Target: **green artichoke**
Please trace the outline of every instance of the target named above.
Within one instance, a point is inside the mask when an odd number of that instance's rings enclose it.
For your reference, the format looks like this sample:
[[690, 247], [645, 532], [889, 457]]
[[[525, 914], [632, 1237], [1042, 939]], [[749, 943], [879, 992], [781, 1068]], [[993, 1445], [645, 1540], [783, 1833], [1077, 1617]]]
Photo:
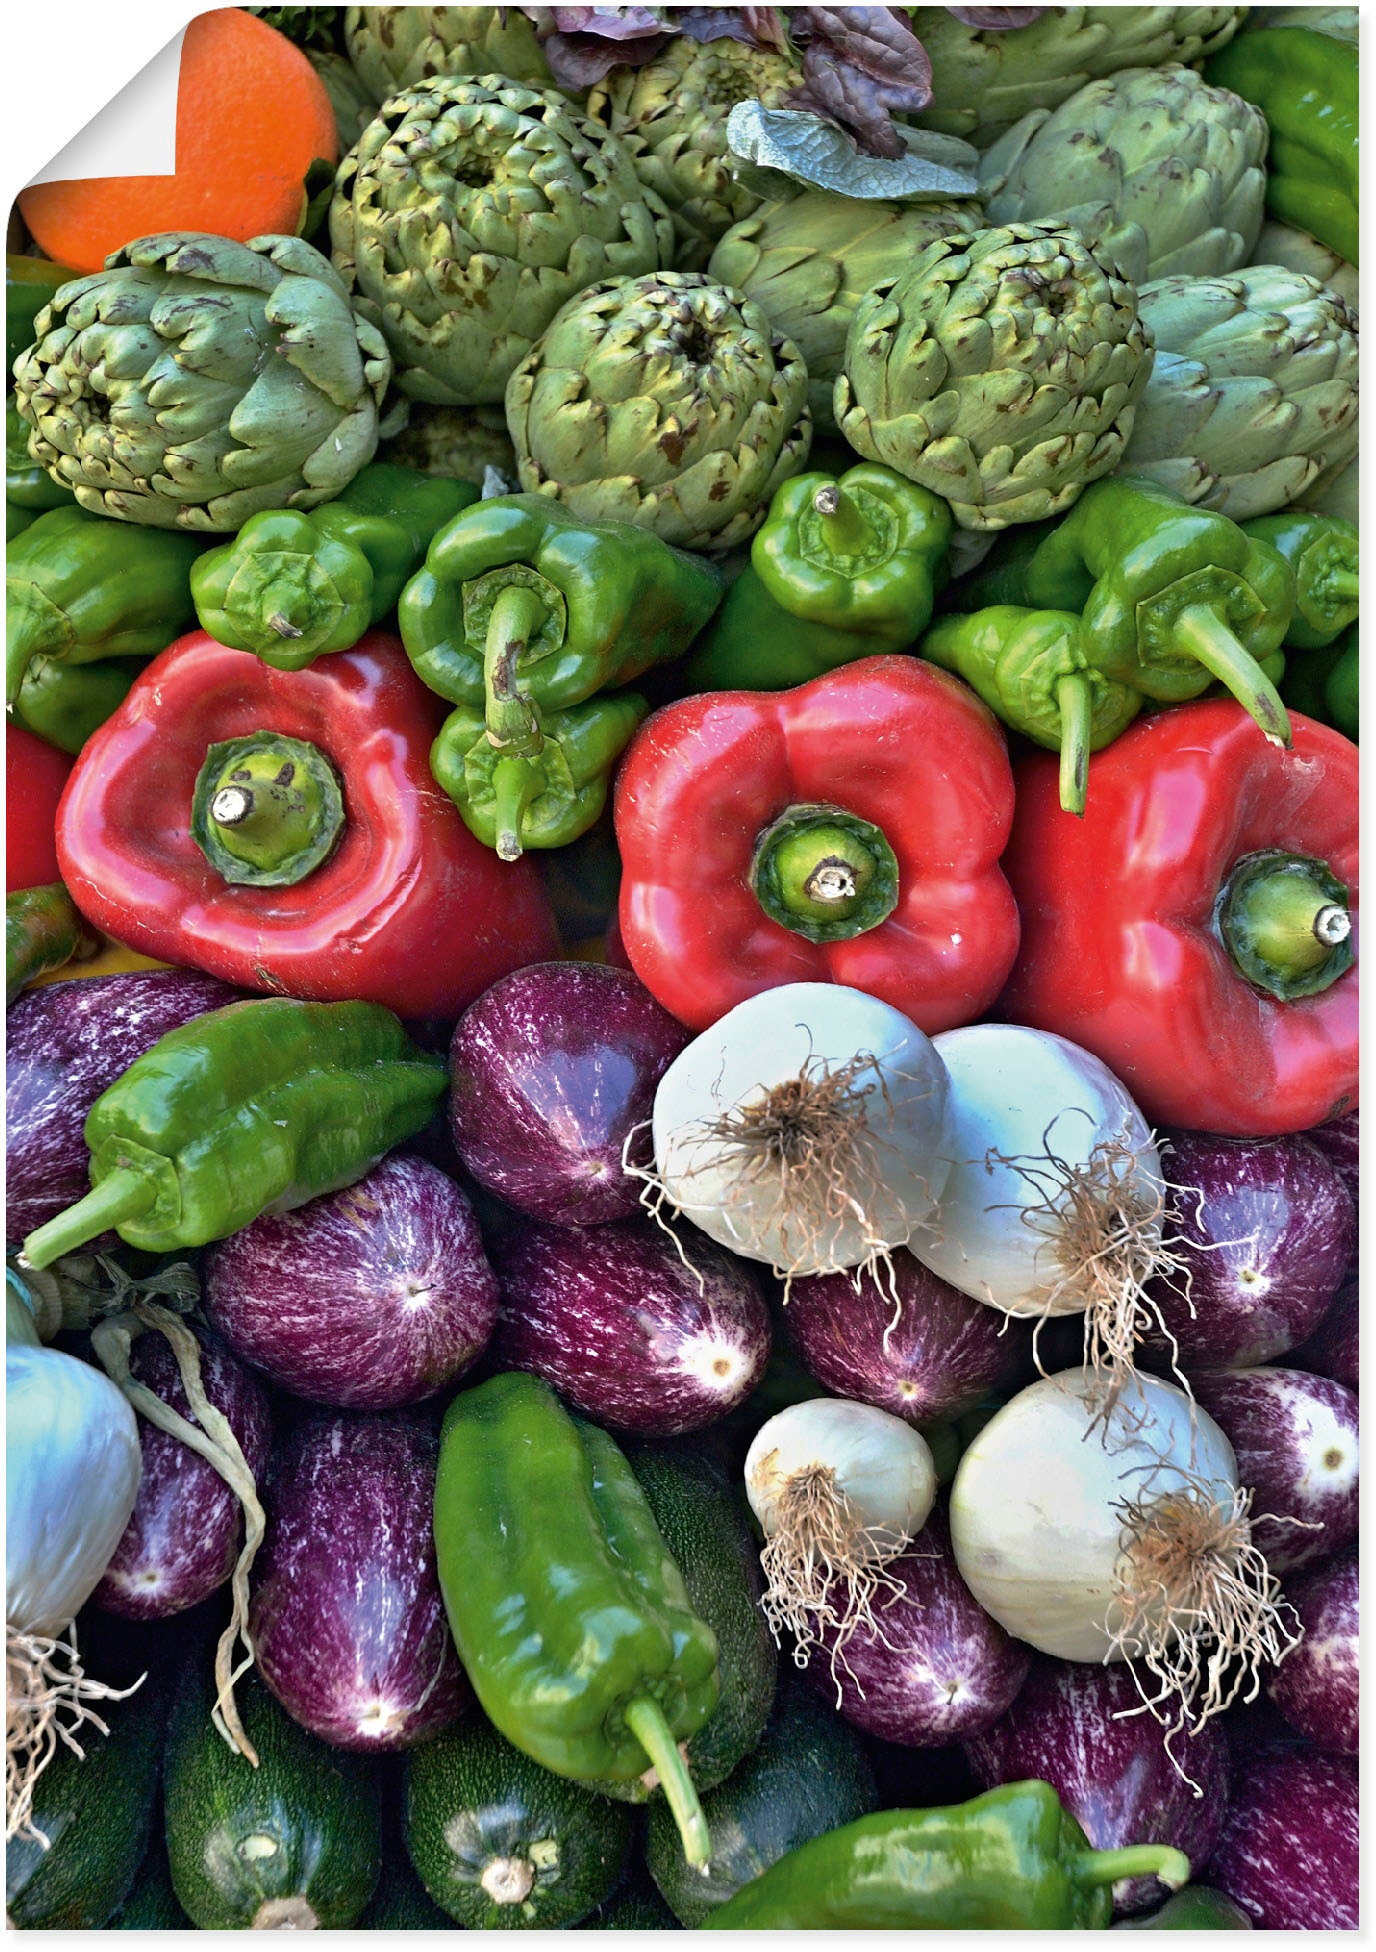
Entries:
[[1188, 68], [1134, 69], [1088, 85], [1055, 111], [1039, 110], [1017, 122], [980, 160], [980, 181], [990, 223], [1049, 221], [1073, 226], [1135, 284], [1170, 275], [1211, 276], [1247, 263], [1263, 220], [1268, 125], [1261, 111], [1229, 91], [1210, 87]]
[[349, 58], [377, 103], [428, 78], [497, 73], [511, 80], [546, 88], [553, 80], [531, 22], [520, 7], [485, 5], [461, 7], [351, 7], [344, 9], [344, 39]]
[[862, 295], [880, 279], [896, 273], [933, 240], [947, 235], [972, 232], [981, 226], [981, 209], [973, 200], [899, 204], [857, 199], [811, 190], [788, 202], [767, 204], [727, 232], [710, 258], [707, 276], [743, 292], [761, 306], [773, 327], [798, 345], [808, 368], [810, 407], [818, 433], [835, 433], [832, 399], [851, 319]]
[[505, 404], [523, 490], [552, 494], [581, 517], [636, 522], [681, 548], [723, 550], [745, 541], [760, 524], [776, 488], [803, 467], [812, 439], [805, 367], [797, 348], [773, 329], [761, 307], [699, 274], [669, 273], [594, 285], [567, 304], [509, 381]]
[[1327, 472], [1299, 497], [1298, 505], [1328, 516], [1346, 520], [1354, 526], [1358, 526], [1360, 489], [1358, 460], [1355, 456], [1335, 472]]
[[241, 243], [212, 235], [182, 232], [145, 236], [109, 256], [104, 270], [67, 282], [36, 320], [36, 343], [15, 362], [15, 402], [31, 430], [29, 452], [88, 509], [138, 524], [230, 532], [260, 509], [308, 509], [337, 495], [373, 457], [379, 439], [379, 408], [392, 371], [384, 340], [352, 310], [347, 290], [327, 258], [297, 237], [265, 236]]
[[757, 209], [762, 199], [737, 181], [725, 132], [730, 110], [741, 100], [760, 100], [769, 108], [781, 106], [785, 95], [801, 84], [801, 73], [785, 55], [726, 38], [702, 44], [684, 36], [672, 41], [657, 58], [640, 68], [617, 67], [589, 92], [588, 114], [628, 144], [642, 178], [672, 211], [677, 235], [674, 263], [678, 269], [698, 270], [705, 266], [714, 246], [730, 226]]
[[1135, 289], [1074, 232], [1051, 225], [1017, 225], [937, 240], [903, 274], [879, 282], [859, 303], [847, 339], [843, 373], [836, 383], [833, 411], [843, 436], [858, 453], [886, 464], [946, 499], [962, 528], [993, 529], [1054, 516], [1070, 506], [1086, 485], [1119, 465], [1152, 364], [1152, 339], [1138, 313]]
[[1057, 108], [1087, 83], [1129, 68], [1156, 67], [1172, 62], [1194, 65], [1231, 39], [1249, 10], [1241, 6], [1175, 6], [1050, 7], [1027, 26], [990, 30], [964, 25], [948, 7], [908, 7], [907, 12], [932, 64], [933, 105], [917, 119], [922, 125], [963, 137], [983, 149], [1032, 110]]
[[1357, 449], [1358, 350], [1355, 318], [1339, 296], [1309, 277], [1277, 267], [1255, 266], [1218, 279], [1165, 278], [1142, 289], [1141, 314], [1156, 338], [1157, 356], [1120, 470], [1161, 483], [1189, 500], [1243, 521], [1290, 505], [1321, 480], [1343, 469]]
[[455, 408], [416, 404], [411, 409], [408, 424], [397, 436], [379, 446], [379, 459], [416, 469], [420, 472], [481, 483], [487, 468], [495, 468], [513, 484], [516, 479], [515, 455], [507, 429], [504, 410], [498, 406]]
[[340, 154], [345, 154], [356, 144], [376, 113], [377, 101], [347, 59], [341, 54], [306, 49], [307, 56], [326, 88], [334, 115]]
[[413, 399], [460, 406], [500, 402], [510, 373], [573, 294], [598, 281], [652, 271], [668, 260], [674, 231], [665, 208], [643, 188], [625, 146], [585, 119], [556, 90], [536, 91], [492, 74], [439, 80], [396, 95], [385, 104], [338, 171], [330, 220], [333, 260], [359, 292], [359, 309], [379, 326], [393, 354], [400, 389]]
[[1248, 262], [1257, 266], [1278, 266], [1313, 278], [1337, 293], [1355, 314], [1359, 304], [1359, 279], [1357, 269], [1309, 234], [1280, 222], [1268, 219], [1263, 225]]

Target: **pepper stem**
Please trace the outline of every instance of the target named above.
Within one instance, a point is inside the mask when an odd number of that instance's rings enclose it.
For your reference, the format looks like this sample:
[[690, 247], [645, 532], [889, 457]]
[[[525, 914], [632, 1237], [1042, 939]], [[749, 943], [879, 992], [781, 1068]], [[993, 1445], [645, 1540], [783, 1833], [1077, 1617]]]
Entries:
[[1093, 702], [1089, 679], [1082, 673], [1072, 673], [1061, 676], [1056, 685], [1056, 700], [1061, 719], [1059, 789], [1060, 805], [1065, 810], [1082, 817], [1086, 803]]
[[345, 811], [338, 777], [330, 760], [310, 743], [268, 730], [210, 746], [194, 787], [191, 821], [191, 835], [213, 869], [230, 885], [289, 886], [299, 883], [324, 862], [338, 845], [345, 829]]
[[1336, 570], [1326, 579], [1328, 589], [1332, 596], [1343, 603], [1355, 603], [1359, 601], [1359, 573], [1353, 570]]
[[853, 500], [846, 496], [837, 482], [820, 487], [813, 498], [813, 509], [820, 518], [827, 545], [837, 556], [852, 556], [861, 554], [873, 546], [874, 537], [869, 525], [864, 521]]
[[1206, 604], [1192, 604], [1184, 608], [1175, 619], [1174, 632], [1178, 644], [1224, 685], [1253, 718], [1268, 739], [1287, 748], [1293, 743], [1289, 715], [1274, 685], [1224, 621]]
[[22, 1263], [39, 1271], [106, 1230], [143, 1213], [155, 1202], [156, 1189], [146, 1175], [131, 1168], [120, 1168], [109, 1174], [84, 1197], [26, 1236], [22, 1249]]
[[680, 1833], [686, 1861], [693, 1866], [706, 1866], [710, 1858], [710, 1838], [707, 1822], [689, 1772], [659, 1705], [650, 1697], [642, 1697], [628, 1703], [624, 1712], [626, 1723], [651, 1760]]
[[1248, 855], [1236, 864], [1221, 895], [1218, 911], [1218, 931], [1237, 969], [1256, 987], [1284, 1001], [1326, 990], [1354, 961], [1348, 891], [1323, 861], [1278, 850]]
[[544, 787], [542, 768], [530, 758], [504, 754], [494, 765], [491, 776], [496, 832], [495, 850], [500, 859], [509, 863], [519, 859], [523, 852], [521, 834], [525, 813]]
[[768, 916], [782, 926], [815, 943], [849, 940], [886, 920], [897, 904], [899, 875], [896, 857], [881, 829], [846, 810], [822, 804], [801, 803], [788, 808], [758, 837], [750, 873], [752, 890]]
[[522, 584], [513, 582], [502, 589], [494, 601], [488, 620], [484, 653], [484, 677], [487, 737], [492, 745], [516, 757], [535, 757], [543, 745], [538, 712], [519, 686], [520, 666], [532, 638], [547, 616], [547, 607], [537, 592]]
[[1192, 1870], [1188, 1859], [1180, 1850], [1161, 1844], [1144, 1844], [1081, 1854], [1074, 1861], [1075, 1882], [1091, 1887], [1102, 1887], [1128, 1878], [1154, 1876], [1171, 1890], [1177, 1890], [1189, 1882]]

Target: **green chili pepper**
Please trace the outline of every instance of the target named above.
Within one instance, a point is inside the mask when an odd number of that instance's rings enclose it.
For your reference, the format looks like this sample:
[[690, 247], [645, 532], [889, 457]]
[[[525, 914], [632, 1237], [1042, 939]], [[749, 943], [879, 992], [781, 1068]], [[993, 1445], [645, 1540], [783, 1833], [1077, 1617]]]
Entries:
[[1287, 661], [1283, 682], [1283, 696], [1290, 707], [1333, 727], [1355, 742], [1359, 739], [1359, 670], [1358, 625], [1353, 623], [1338, 641], [1317, 650], [1292, 655]]
[[1154, 1874], [1173, 1889], [1187, 1882], [1190, 1868], [1185, 1856], [1169, 1846], [1150, 1844], [1096, 1852], [1051, 1786], [1038, 1780], [1003, 1785], [956, 1807], [879, 1812], [827, 1833], [790, 1852], [741, 1889], [706, 1920], [703, 1929], [833, 1930], [876, 1929], [1104, 1929], [1112, 1916], [1111, 1885], [1120, 1878]]
[[1285, 639], [1286, 646], [1304, 650], [1322, 649], [1334, 641], [1358, 616], [1359, 533], [1353, 523], [1297, 508], [1242, 523], [1243, 533], [1278, 550], [1290, 565], [1296, 579], [1296, 604]]
[[322, 655], [348, 649], [394, 609], [404, 584], [421, 563], [434, 533], [480, 497], [476, 485], [380, 462], [362, 470], [338, 498], [307, 513], [268, 510], [250, 517], [230, 543], [210, 550], [197, 564], [190, 584], [201, 626], [220, 643], [256, 654], [273, 668], [295, 672]]
[[6, 946], [7, 1008], [31, 979], [63, 966], [80, 956], [91, 956], [99, 950], [99, 939], [89, 928], [60, 882], [29, 889], [8, 892], [6, 908]]
[[569, 1416], [549, 1386], [529, 1375], [509, 1372], [456, 1396], [444, 1418], [435, 1495], [435, 1537], [439, 1579], [459, 1655], [485, 1713], [507, 1740], [557, 1775], [595, 1782], [629, 1782], [654, 1767], [692, 1863], [706, 1862], [708, 1829], [678, 1744], [697, 1733], [715, 1708], [720, 1690], [716, 1636], [693, 1612], [681, 1577], [626, 1460], [606, 1432]]
[[1190, 1885], [1173, 1896], [1158, 1910], [1146, 1916], [1121, 1919], [1113, 1924], [1113, 1930], [1254, 1930], [1252, 1919], [1245, 1911], [1222, 1893], [1207, 1886]]
[[[1266, 182], [1266, 205], [1273, 216], [1308, 233], [1356, 266], [1359, 246], [1358, 193], [1359, 121], [1357, 42], [1306, 26], [1286, 25], [1246, 31], [1212, 57], [1204, 73], [1210, 82], [1233, 91], [1262, 109], [1270, 129]], [[1252, 16], [1264, 20], [1264, 8]]]
[[920, 655], [963, 678], [1006, 725], [1061, 755], [1060, 803], [1069, 812], [1084, 814], [1089, 755], [1112, 742], [1135, 717], [1143, 702], [1140, 692], [1109, 680], [1091, 664], [1084, 649], [1081, 619], [1073, 613], [1059, 610], [1032, 611], [1005, 604], [946, 619], [925, 634]]
[[516, 860], [525, 848], [562, 848], [594, 825], [605, 805], [612, 767], [650, 708], [639, 694], [623, 690], [542, 716], [540, 748], [532, 757], [495, 746], [488, 736], [482, 708], [460, 705], [447, 718], [431, 749], [430, 764], [435, 780], [454, 801], [471, 832], [506, 861]]
[[145, 660], [136, 658], [108, 658], [74, 666], [54, 657], [40, 656], [30, 663], [8, 717], [72, 756], [80, 752], [90, 735], [114, 713], [145, 666]]
[[35, 659], [45, 658], [75, 666], [122, 656], [149, 657], [163, 649], [195, 619], [189, 588], [190, 569], [204, 547], [203, 541], [172, 531], [119, 522], [76, 506], [51, 510], [32, 523], [7, 551], [7, 615], [6, 703], [13, 704]]
[[265, 1212], [283, 1212], [360, 1179], [385, 1153], [425, 1126], [446, 1086], [446, 1065], [413, 1045], [396, 1016], [381, 1006], [362, 1002], [327, 1004], [276, 998], [236, 1003], [195, 1018], [164, 1036], [94, 1102], [85, 1124], [92, 1192], [28, 1236], [23, 1249], [27, 1264], [40, 1269], [111, 1226], [131, 1245], [155, 1254], [223, 1239]]
[[730, 687], [767, 691], [795, 687], [847, 661], [907, 647], [928, 622], [954, 524], [946, 502], [883, 465], [863, 463], [837, 478], [819, 471], [794, 477], [779, 489], [752, 544], [750, 565], [731, 587], [721, 611], [685, 670], [686, 681], [695, 689]]

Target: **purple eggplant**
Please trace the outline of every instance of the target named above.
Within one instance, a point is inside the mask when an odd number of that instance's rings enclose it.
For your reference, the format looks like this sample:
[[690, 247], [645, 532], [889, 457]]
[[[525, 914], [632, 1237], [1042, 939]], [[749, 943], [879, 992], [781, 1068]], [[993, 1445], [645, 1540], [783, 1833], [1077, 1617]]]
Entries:
[[476, 1217], [463, 1191], [435, 1166], [414, 1157], [394, 1154], [354, 1185], [283, 1214], [265, 1215], [207, 1252], [203, 1267], [204, 1301], [211, 1320], [237, 1352], [297, 1396], [338, 1407], [384, 1409], [421, 1401], [461, 1376], [484, 1350], [497, 1319], [497, 1283], [484, 1252]]
[[18, 1240], [90, 1191], [89, 1154], [82, 1133], [93, 1102], [139, 1057], [168, 1032], [196, 1016], [238, 1000], [240, 992], [198, 971], [156, 970], [68, 980], [41, 986], [22, 994], [7, 1015], [6, 1126], [7, 1240]]
[[876, 1627], [859, 1627], [836, 1654], [834, 1630], [824, 1628], [821, 1649], [813, 1652], [806, 1673], [853, 1725], [887, 1742], [918, 1748], [938, 1748], [980, 1733], [1004, 1716], [1026, 1679], [1030, 1651], [1009, 1636], [978, 1604], [957, 1572], [945, 1516], [934, 1511], [908, 1551], [884, 1569], [898, 1590], [886, 1590], [875, 1602]]
[[1334, 1382], [1296, 1369], [1270, 1368], [1196, 1376], [1192, 1381], [1196, 1398], [1220, 1426], [1235, 1450], [1240, 1485], [1252, 1492], [1252, 1536], [1274, 1573], [1281, 1574], [1327, 1557], [1354, 1542], [1358, 1531], [1359, 1407], [1356, 1395]]
[[1359, 1746], [1359, 1570], [1356, 1550], [1342, 1553], [1285, 1583], [1285, 1597], [1293, 1609], [1305, 1636], [1267, 1680], [1266, 1695], [1292, 1726], [1322, 1749], [1355, 1756]]
[[646, 1218], [577, 1230], [526, 1220], [489, 1231], [489, 1246], [501, 1285], [502, 1307], [492, 1353], [501, 1367], [526, 1370], [548, 1381], [570, 1405], [609, 1428], [653, 1436], [679, 1435], [700, 1429], [735, 1410], [759, 1382], [770, 1352], [770, 1313], [753, 1269], [683, 1226], [684, 1260], [670, 1235]]
[[[1221, 1833], [1228, 1795], [1228, 1744], [1216, 1722], [1173, 1740], [1172, 1748], [1199, 1795], [1172, 1762], [1161, 1725], [1143, 1710], [1138, 1688], [1126, 1666], [1062, 1661], [1036, 1655], [1023, 1690], [1002, 1720], [964, 1744], [965, 1754], [983, 1788], [1037, 1777], [1053, 1785], [1096, 1849], [1111, 1849], [1134, 1843], [1166, 1843], [1186, 1853], [1198, 1879]], [[1116, 1910], [1139, 1913], [1162, 1901], [1163, 1886], [1153, 1877], [1121, 1881], [1114, 1892]]]
[[959, 1415], [979, 1403], [1023, 1359], [1031, 1343], [1031, 1327], [962, 1294], [901, 1248], [893, 1256], [892, 1292], [887, 1274], [881, 1283], [872, 1273], [811, 1276], [793, 1281], [784, 1318], [792, 1341], [808, 1371], [834, 1395], [870, 1404], [915, 1423]]
[[1283, 1931], [1356, 1930], [1358, 1923], [1358, 1776], [1355, 1761], [1296, 1744], [1245, 1750], [1235, 1744], [1231, 1796], [1222, 1835], [1204, 1878], [1201, 1864], [1195, 1874], [1243, 1906], [1259, 1929]]
[[[235, 1492], [208, 1461], [174, 1436], [139, 1417], [142, 1473], [133, 1514], [92, 1599], [103, 1610], [138, 1621], [163, 1619], [197, 1604], [229, 1580], [243, 1539], [242, 1506]], [[201, 1355], [201, 1380], [210, 1404], [225, 1415], [256, 1481], [266, 1470], [272, 1440], [267, 1398], [259, 1382], [214, 1334], [196, 1329]], [[162, 1334], [149, 1329], [135, 1340], [130, 1361], [131, 1375], [187, 1420], [195, 1424], [171, 1345]]]
[[1359, 1350], [1360, 1332], [1359, 1281], [1355, 1272], [1344, 1284], [1316, 1331], [1308, 1340], [1289, 1354], [1289, 1366], [1331, 1379], [1354, 1391], [1359, 1389]]
[[648, 1126], [658, 1079], [688, 1042], [688, 1033], [629, 972], [577, 961], [530, 965], [499, 980], [470, 1006], [455, 1031], [451, 1051], [453, 1140], [469, 1174], [513, 1207], [546, 1222], [585, 1227], [625, 1218], [637, 1210], [642, 1183], [622, 1164], [625, 1147], [639, 1135], [639, 1164], [649, 1163]]
[[432, 1538], [432, 1509], [439, 1440], [428, 1419], [405, 1414], [314, 1416], [297, 1428], [274, 1459], [269, 1490], [270, 1519], [255, 1586], [249, 1624], [262, 1678], [295, 1720], [326, 1742], [355, 1751], [387, 1751], [409, 1747], [456, 1720], [467, 1694], [440, 1594]]
[[[1292, 1350], [1317, 1328], [1347, 1272], [1356, 1244], [1356, 1212], [1340, 1172], [1306, 1135], [1241, 1141], [1188, 1132], [1173, 1132], [1161, 1152], [1165, 1176], [1175, 1187], [1174, 1245], [1185, 1271], [1155, 1279], [1150, 1292], [1179, 1351], [1178, 1362], [1183, 1371], [1250, 1368]], [[1171, 1343], [1157, 1331], [1144, 1340], [1144, 1353], [1168, 1361]]]
[[1359, 1202], [1359, 1112], [1354, 1110], [1306, 1132], [1305, 1137], [1318, 1147], [1340, 1172], [1354, 1202]]

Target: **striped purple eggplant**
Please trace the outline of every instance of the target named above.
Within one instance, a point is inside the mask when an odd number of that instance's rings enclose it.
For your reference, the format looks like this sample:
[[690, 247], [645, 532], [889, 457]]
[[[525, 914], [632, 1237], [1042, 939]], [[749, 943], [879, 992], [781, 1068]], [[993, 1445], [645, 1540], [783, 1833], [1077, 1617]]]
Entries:
[[1359, 1201], [1359, 1180], [1360, 1172], [1359, 1111], [1353, 1110], [1323, 1125], [1309, 1129], [1304, 1136], [1319, 1148], [1339, 1170], [1354, 1202]]
[[16, 1241], [89, 1192], [89, 1153], [82, 1134], [91, 1105], [126, 1069], [165, 1034], [194, 1017], [237, 1000], [241, 993], [198, 971], [158, 970], [63, 980], [25, 992], [8, 1012], [6, 1050], [6, 1236]]
[[487, 1239], [502, 1291], [501, 1314], [491, 1350], [499, 1367], [525, 1370], [546, 1380], [569, 1404], [603, 1426], [649, 1436], [681, 1435], [713, 1423], [737, 1407], [760, 1381], [770, 1350], [770, 1314], [753, 1269], [682, 1225], [683, 1257], [670, 1236], [649, 1220], [635, 1219], [575, 1230], [519, 1219], [490, 1230]]
[[476, 1218], [463, 1191], [437, 1167], [414, 1157], [394, 1154], [354, 1185], [283, 1214], [265, 1215], [207, 1252], [202, 1270], [207, 1314], [234, 1349], [294, 1395], [336, 1407], [387, 1409], [428, 1398], [463, 1374], [482, 1353], [497, 1319], [497, 1283], [485, 1255]]
[[[1056, 1660], [1036, 1655], [1025, 1685], [1007, 1715], [963, 1746], [978, 1783], [985, 1788], [1032, 1778], [1050, 1782], [1097, 1850], [1148, 1842], [1171, 1844], [1186, 1853], [1198, 1879], [1220, 1836], [1228, 1797], [1228, 1744], [1217, 1723], [1172, 1740], [1172, 1747], [1191, 1783], [1185, 1781], [1166, 1750], [1163, 1728], [1143, 1708], [1138, 1688], [1126, 1667]], [[1149, 1909], [1165, 1895], [1156, 1878], [1125, 1880], [1114, 1888], [1115, 1909], [1132, 1913]]]
[[[133, 1515], [93, 1596], [94, 1605], [125, 1618], [143, 1621], [166, 1618], [197, 1604], [229, 1580], [243, 1540], [242, 1506], [236, 1494], [208, 1461], [174, 1436], [139, 1417], [142, 1474]], [[266, 1470], [271, 1444], [271, 1424], [266, 1396], [257, 1379], [213, 1333], [196, 1329], [201, 1352], [201, 1380], [210, 1403], [224, 1414], [256, 1480]], [[172, 1347], [162, 1334], [148, 1329], [134, 1341], [130, 1365], [132, 1375], [180, 1415], [194, 1423]]]
[[1358, 1775], [1355, 1761], [1300, 1745], [1287, 1744], [1254, 1749], [1235, 1746], [1231, 1796], [1221, 1839], [1209, 1863], [1205, 1881], [1244, 1907], [1258, 1929], [1273, 1931], [1355, 1931], [1358, 1925]]
[[431, 1526], [439, 1438], [424, 1414], [313, 1416], [297, 1428], [274, 1458], [269, 1484], [269, 1527], [257, 1570], [250, 1622], [260, 1674], [293, 1718], [324, 1741], [354, 1751], [387, 1751], [408, 1747], [454, 1722], [467, 1696], [438, 1585]]
[[1280, 1574], [1303, 1567], [1343, 1549], [1356, 1539], [1359, 1519], [1359, 1406], [1357, 1397], [1337, 1383], [1299, 1370], [1276, 1367], [1198, 1376], [1192, 1379], [1196, 1398], [1223, 1430], [1236, 1454], [1239, 1483], [1252, 1493], [1252, 1534], [1273, 1572]]
[[1000, 1719], [1018, 1694], [1028, 1673], [1030, 1650], [1012, 1638], [978, 1605], [956, 1568], [945, 1516], [934, 1511], [908, 1551], [884, 1568], [893, 1585], [875, 1599], [875, 1627], [861, 1626], [834, 1658], [835, 1630], [823, 1627], [821, 1648], [813, 1652], [806, 1673], [853, 1725], [885, 1741], [914, 1748], [937, 1748], [975, 1735]]
[[1359, 1746], [1359, 1569], [1356, 1549], [1338, 1555], [1285, 1582], [1284, 1593], [1303, 1630], [1303, 1639], [1271, 1674], [1266, 1685], [1267, 1696], [1288, 1722], [1320, 1748], [1355, 1756]]
[[1358, 1275], [1354, 1272], [1344, 1284], [1316, 1331], [1287, 1357], [1289, 1366], [1331, 1379], [1354, 1391], [1359, 1389], [1360, 1316]]
[[637, 1211], [642, 1183], [623, 1165], [623, 1149], [641, 1131], [640, 1163], [649, 1164], [648, 1123], [659, 1078], [688, 1042], [688, 1033], [630, 972], [576, 961], [531, 965], [500, 979], [469, 1007], [455, 1032], [451, 1049], [451, 1121], [455, 1145], [469, 1174], [511, 1206], [544, 1221], [584, 1227], [628, 1217]]

